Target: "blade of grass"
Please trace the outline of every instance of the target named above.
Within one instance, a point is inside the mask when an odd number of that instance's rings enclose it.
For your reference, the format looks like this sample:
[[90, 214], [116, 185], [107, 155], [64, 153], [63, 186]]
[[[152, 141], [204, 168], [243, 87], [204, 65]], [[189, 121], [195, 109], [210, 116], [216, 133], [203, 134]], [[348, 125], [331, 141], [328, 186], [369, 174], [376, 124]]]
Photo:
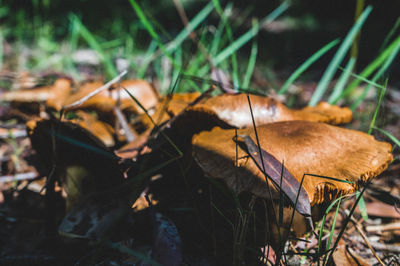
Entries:
[[[359, 42], [361, 34], [360, 35], [360, 31], [355, 38], [352, 44], [350, 55], [350, 58], [355, 60], [356, 61], [357, 61], [359, 46]], [[364, 0], [357, 0], [356, 3], [356, 8], [355, 12], [354, 21], [356, 21], [360, 16], [364, 8], [365, 4]]]
[[368, 220], [368, 216], [366, 204], [364, 199], [363, 196], [360, 196], [358, 191], [357, 193], [356, 191], [356, 195], [361, 197], [359, 201], [358, 205], [360, 212], [361, 215], [365, 222], [366, 221]]
[[[251, 49], [250, 56], [247, 68], [242, 85], [242, 88], [248, 88], [250, 84], [251, 78], [253, 74], [257, 57], [258, 49], [258, 47], [257, 38], [253, 38], [252, 48]], [[253, 20], [253, 24], [252, 28], [255, 32], [259, 26], [258, 27], [258, 22], [255, 20]]]
[[373, 126], [373, 130], [374, 129], [384, 134], [385, 135], [398, 146], [400, 147], [400, 140], [399, 140], [391, 134], [385, 130], [381, 129], [377, 127]]
[[343, 92], [344, 88], [348, 81], [355, 66], [356, 60], [355, 58], [350, 58], [345, 68], [333, 90], [328, 100], [328, 101], [331, 105], [333, 101]]
[[358, 197], [356, 197], [356, 200], [344, 222], [342, 223], [342, 227], [331, 250], [333, 250], [329, 253], [327, 261], [328, 265], [331, 262], [333, 253], [336, 249], [338, 245], [340, 240], [344, 233], [347, 226], [350, 221], [353, 214], [364, 192], [371, 182], [371, 180], [369, 180], [365, 185], [360, 192]]
[[368, 6], [357, 21], [353, 26], [349, 32], [335, 55], [331, 61], [322, 77], [317, 86], [310, 100], [309, 105], [314, 106], [321, 100], [338, 67], [344, 58], [350, 48], [353, 41], [357, 34], [360, 30], [368, 16], [372, 10], [372, 6]]
[[[239, 49], [256, 35], [258, 34], [260, 27], [264, 26], [272, 22], [286, 10], [289, 6], [289, 2], [285, 1], [273, 11], [264, 19], [261, 22], [259, 27], [254, 34], [253, 29], [251, 29], [245, 33], [224, 49], [215, 56], [214, 64], [217, 66], [228, 58], [233, 53]], [[201, 68], [198, 73], [199, 76], [204, 76], [207, 72], [207, 65]]]
[[262, 27], [272, 22], [273, 21], [283, 13], [289, 6], [289, 2], [285, 1], [265, 18], [261, 21], [260, 25], [255, 32], [252, 28], [236, 40], [218, 54], [215, 59], [215, 64], [217, 65], [223, 61], [240, 48], [250, 40], [257, 35], [261, 25], [261, 27]]
[[[234, 41], [233, 36], [232, 29], [229, 22], [227, 17], [226, 17], [222, 8], [220, 4], [219, 0], [212, 0], [213, 3], [217, 12], [221, 18], [225, 25], [225, 27], [228, 39], [231, 44]], [[236, 50], [234, 50], [231, 55], [232, 69], [232, 75], [233, 83], [234, 87], [239, 87], [238, 68]]]
[[174, 59], [178, 66], [180, 67], [174, 66], [172, 73], [172, 77], [171, 80], [178, 80], [178, 78], [180, 74], [182, 67], [183, 62], [182, 59], [182, 48], [178, 48], [175, 52], [174, 57], [176, 59]]
[[336, 178], [325, 176], [318, 175], [312, 174], [304, 174], [307, 176], [311, 176], [324, 179], [331, 180], [335, 181], [349, 184], [353, 184], [354, 182], [346, 180], [343, 180]]
[[83, 25], [81, 21], [76, 15], [72, 14], [71, 13], [72, 22], [76, 24], [79, 31], [80, 36], [86, 41], [91, 48], [92, 49], [96, 51], [100, 56], [101, 61], [104, 63], [107, 76], [110, 78], [118, 75], [118, 72], [111, 59], [111, 58], [106, 55], [103, 50], [100, 44], [87, 28]]
[[318, 249], [317, 253], [320, 253], [321, 251], [322, 241], [323, 229], [325, 225], [326, 218], [332, 208], [342, 199], [347, 196], [341, 196], [333, 201], [328, 207], [325, 211], [324, 215], [322, 219], [319, 231], [318, 242]]
[[79, 24], [74, 22], [74, 17], [70, 13], [69, 17], [70, 23], [69, 28], [70, 26], [70, 35], [68, 44], [69, 46], [69, 52], [67, 56], [66, 57], [66, 64], [67, 66], [75, 77], [80, 77], [80, 73], [77, 70], [74, 65], [73, 59], [72, 57], [74, 52], [77, 50], [79, 37]]
[[166, 49], [168, 52], [172, 52], [181, 45], [184, 40], [189, 36], [191, 32], [195, 30], [208, 16], [214, 8], [213, 2], [209, 2], [189, 23], [188, 24], [176, 37], [173, 41], [168, 44]]
[[337, 98], [333, 100], [332, 104], [336, 104], [340, 99], [348, 95], [358, 86], [361, 81], [366, 81], [369, 76], [379, 67], [384, 63], [387, 58], [391, 55], [393, 51], [400, 43], [400, 34], [383, 52], [379, 54], [377, 58], [366, 67], [360, 74], [356, 76], [357, 78], [351, 83], [347, 87], [341, 95]]
[[305, 71], [316, 61], [325, 54], [331, 49], [338, 44], [339, 40], [340, 39], [334, 39], [336, 40], [332, 41], [324, 46], [309, 58], [297, 69], [295, 71], [287, 80], [283, 85], [279, 91], [278, 94], [284, 94], [287, 90], [300, 75]]
[[378, 50], [382, 51], [386, 46], [389, 41], [392, 37], [396, 31], [400, 26], [400, 16], [396, 21], [394, 25], [391, 29], [388, 34], [385, 38], [380, 49]]
[[[400, 43], [398, 43], [398, 44], [395, 48], [382, 66], [378, 71], [373, 77], [371, 80], [372, 82], [376, 82], [386, 71], [392, 63], [395, 58], [400, 50]], [[364, 90], [361, 96], [352, 104], [351, 109], [353, 112], [365, 98], [366, 97], [368, 92], [373, 86], [374, 85], [369, 84]]]
[[386, 83], [384, 87], [380, 91], [380, 93], [377, 105], [375, 109], [374, 114], [369, 127], [368, 134], [371, 134], [372, 132], [373, 127], [374, 129], [376, 119], [383, 99], [386, 93], [387, 80]]
[[3, 63], [3, 34], [1, 28], [0, 30], [0, 70], [2, 69]]
[[137, 73], [137, 77], [138, 79], [142, 79], [144, 76], [152, 60], [152, 56], [154, 53], [157, 47], [157, 43], [153, 40], [152, 40], [145, 54], [143, 62]]
[[[339, 200], [337, 204], [337, 206], [334, 217], [332, 224], [330, 233], [327, 245], [325, 249], [325, 251], [326, 251], [330, 250], [330, 246], [334, 233], [334, 231], [336, 223], [337, 217], [341, 202], [342, 199], [340, 197]], [[325, 263], [327, 256], [324, 256], [323, 265], [325, 265]]]
[[158, 46], [166, 57], [168, 57], [173, 63], [173, 59], [170, 53], [161, 41], [158, 34], [156, 32], [153, 27], [151, 23], [147, 18], [142, 9], [137, 3], [135, 0], [129, 0], [130, 3], [143, 25], [146, 29], [150, 35], [157, 44]]

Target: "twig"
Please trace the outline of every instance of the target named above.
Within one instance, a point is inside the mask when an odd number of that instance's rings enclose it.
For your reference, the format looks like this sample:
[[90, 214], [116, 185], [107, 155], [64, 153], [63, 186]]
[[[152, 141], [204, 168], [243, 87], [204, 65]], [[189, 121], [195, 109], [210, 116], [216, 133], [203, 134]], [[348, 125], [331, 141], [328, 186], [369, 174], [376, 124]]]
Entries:
[[[400, 252], [400, 246], [395, 245], [387, 244], [376, 242], [370, 242], [371, 246], [376, 250], [387, 252], [395, 253], [399, 254]], [[361, 242], [362, 240], [362, 238], [358, 236], [352, 236], [348, 238], [350, 239], [354, 242]]]
[[101, 92], [111, 87], [111, 85], [112, 85], [117, 82], [126, 74], [127, 74], [127, 70], [124, 71], [116, 77], [105, 84], [99, 88], [90, 93], [84, 97], [73, 103], [69, 105], [63, 107], [62, 110], [67, 110], [79, 106], [89, 99]]
[[366, 231], [369, 232], [386, 231], [400, 230], [400, 222], [396, 222], [398, 223], [393, 223], [382, 225], [366, 226]]
[[380, 264], [384, 266], [385, 265], [381, 259], [380, 259], [375, 250], [368, 239], [368, 238], [365, 234], [356, 220], [352, 217], [351, 216], [351, 220], [354, 224], [356, 229], [359, 233], [363, 239], [365, 243], [371, 251], [374, 256], [378, 261]]
[[9, 175], [1, 176], [0, 179], [0, 183], [10, 182], [15, 181], [20, 181], [33, 179], [37, 177], [38, 177], [38, 173], [34, 172], [28, 172], [26, 173], [22, 173], [14, 175]]
[[22, 129], [11, 128], [11, 129], [0, 128], [0, 139], [11, 138], [15, 138], [26, 137], [27, 135], [27, 134], [26, 130]]
[[131, 142], [137, 138], [137, 137], [134, 133], [129, 126], [129, 125], [126, 118], [122, 112], [121, 111], [119, 107], [114, 107], [114, 112], [118, 121], [119, 125], [121, 126], [124, 131], [127, 142]]

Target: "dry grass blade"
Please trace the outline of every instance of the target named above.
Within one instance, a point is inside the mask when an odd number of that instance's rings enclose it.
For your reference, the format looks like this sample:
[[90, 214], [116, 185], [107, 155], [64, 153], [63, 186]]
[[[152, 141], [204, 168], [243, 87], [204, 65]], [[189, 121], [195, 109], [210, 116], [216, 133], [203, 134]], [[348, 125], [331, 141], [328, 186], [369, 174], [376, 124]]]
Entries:
[[101, 92], [105, 90], [110, 88], [113, 84], [117, 83], [123, 76], [127, 74], [127, 72], [126, 70], [124, 71], [116, 77], [97, 89], [90, 93], [86, 96], [75, 102], [62, 108], [64, 110], [66, 110], [80, 106], [82, 104], [89, 99]]

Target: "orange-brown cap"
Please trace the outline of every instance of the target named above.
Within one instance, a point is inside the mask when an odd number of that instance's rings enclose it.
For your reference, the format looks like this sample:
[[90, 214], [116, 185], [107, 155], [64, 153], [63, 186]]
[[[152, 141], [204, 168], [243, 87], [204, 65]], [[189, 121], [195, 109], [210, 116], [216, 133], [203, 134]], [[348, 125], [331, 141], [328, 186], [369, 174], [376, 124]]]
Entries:
[[[135, 113], [142, 113], [143, 111], [138, 107], [134, 101], [124, 89], [128, 90], [130, 94], [131, 94], [147, 109], [153, 108], [158, 102], [158, 98], [153, 88], [147, 81], [141, 80], [125, 80], [120, 83], [121, 87], [120, 91], [116, 90], [118, 84], [114, 84], [111, 91], [107, 90], [102, 91], [72, 109], [93, 109], [97, 111], [105, 113], [112, 112], [119, 98], [121, 101], [121, 109], [124, 110]], [[92, 82], [86, 83], [79, 88], [78, 92], [70, 96], [68, 100], [65, 102], [64, 106], [67, 106], [83, 98], [93, 92], [97, 89], [104, 85], [102, 82], [96, 81]]]
[[[253, 112], [254, 118], [257, 126], [269, 123], [281, 121], [303, 120], [317, 122], [322, 122], [334, 124], [346, 123], [351, 121], [352, 117], [352, 113], [350, 109], [331, 105], [324, 102], [314, 107], [308, 107], [298, 110], [294, 110], [290, 109], [275, 99], [268, 97], [253, 95], [249, 95]], [[252, 121], [247, 94], [224, 94], [209, 99], [192, 107], [193, 110], [197, 110], [201, 112], [205, 112], [218, 117], [219, 119], [232, 126], [239, 128], [243, 128], [252, 126]]]
[[57, 110], [60, 110], [63, 103], [65, 101], [71, 90], [71, 81], [68, 79], [60, 78], [52, 85], [35, 88], [32, 89], [13, 91], [2, 94], [0, 100], [10, 102], [31, 103], [35, 103], [46, 102], [47, 105]]
[[[302, 121], [292, 121], [288, 122], [277, 122], [261, 126], [257, 128], [261, 148], [283, 163], [286, 168], [300, 183], [304, 174], [310, 174], [329, 177], [352, 182], [348, 183], [312, 176], [305, 176], [303, 186], [308, 195], [311, 205], [333, 200], [336, 197], [354, 192], [361, 184], [378, 175], [386, 168], [393, 158], [391, 151], [391, 147], [389, 143], [377, 141], [374, 137], [358, 131], [341, 128], [321, 123]], [[260, 197], [268, 198], [268, 191], [264, 175], [254, 161], [248, 157], [246, 151], [239, 147], [236, 156], [235, 130], [223, 130], [215, 127], [211, 132], [203, 132], [193, 137], [193, 155], [198, 164], [208, 176], [224, 180], [227, 185], [239, 193], [245, 191], [250, 192]], [[247, 135], [257, 144], [253, 128], [237, 129], [237, 135]], [[235, 158], [239, 158], [237, 165], [235, 168]]]

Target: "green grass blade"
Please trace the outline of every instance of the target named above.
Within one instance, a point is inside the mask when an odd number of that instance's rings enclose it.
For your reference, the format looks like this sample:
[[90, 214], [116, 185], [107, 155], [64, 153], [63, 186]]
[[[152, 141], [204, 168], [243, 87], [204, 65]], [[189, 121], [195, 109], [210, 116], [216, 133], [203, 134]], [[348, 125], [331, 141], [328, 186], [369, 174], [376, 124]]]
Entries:
[[[215, 64], [217, 65], [222, 62], [245, 44], [255, 36], [257, 35], [260, 27], [259, 26], [255, 32], [252, 28], [244, 34], [218, 54], [215, 59]], [[270, 23], [274, 20], [280, 15], [289, 7], [289, 2], [285, 1], [262, 21], [259, 25], [264, 26]]]
[[336, 221], [337, 217], [341, 202], [342, 198], [339, 198], [339, 200], [337, 204], [337, 207], [335, 213], [334, 219], [332, 223], [331, 232], [330, 230], [330, 235], [327, 245], [326, 250], [327, 252], [330, 248], [330, 245], [334, 234], [335, 224], [336, 226]]
[[[386, 71], [396, 57], [398, 53], [400, 50], [400, 43], [399, 43], [392, 52], [383, 65], [379, 70], [374, 76], [371, 81], [375, 83]], [[369, 84], [364, 90], [361, 96], [352, 104], [351, 109], [351, 110], [355, 110], [359, 105], [364, 100], [367, 95], [368, 91], [374, 86], [371, 84]]]
[[77, 29], [79, 29], [80, 36], [86, 41], [91, 48], [92, 49], [96, 51], [100, 56], [101, 61], [104, 63], [105, 67], [106, 73], [109, 78], [114, 77], [118, 75], [118, 72], [111, 59], [111, 58], [106, 55], [103, 50], [100, 44], [87, 28], [83, 25], [81, 21], [76, 15], [72, 14], [71, 16], [73, 24], [74, 22], [75, 24]]
[[349, 213], [345, 220], [341, 223], [342, 225], [341, 229], [339, 233], [331, 250], [333, 250], [329, 253], [328, 257], [328, 261], [327, 262], [329, 266], [331, 262], [333, 253], [336, 249], [338, 246], [339, 242], [343, 235], [347, 227], [356, 208], [356, 207], [366, 189], [369, 185], [371, 181], [368, 181], [364, 186], [356, 198], [356, 200]]
[[335, 39], [337, 40], [332, 41], [324, 46], [309, 58], [297, 69], [295, 71], [287, 80], [283, 85], [279, 91], [278, 94], [284, 94], [287, 90], [300, 75], [305, 71], [316, 61], [331, 49], [338, 44], [339, 40], [340, 39]]
[[360, 212], [361, 215], [365, 222], [366, 221], [368, 220], [368, 216], [366, 204], [363, 196], [360, 196], [360, 192], [356, 192], [356, 195], [361, 197], [359, 203], [358, 201], [358, 205]]
[[328, 214], [334, 205], [338, 202], [342, 200], [342, 199], [347, 196], [341, 196], [333, 201], [328, 207], [325, 211], [325, 213], [321, 222], [320, 229], [319, 228], [318, 245], [318, 251], [316, 252], [320, 253], [322, 249], [321, 250], [322, 241], [323, 229], [325, 225], [326, 218]]
[[143, 62], [137, 73], [137, 77], [138, 79], [142, 79], [144, 76], [152, 60], [152, 56], [154, 53], [157, 47], [157, 43], [153, 40], [152, 40], [145, 54]]
[[374, 114], [369, 127], [368, 134], [371, 134], [373, 129], [375, 125], [375, 123], [379, 110], [381, 103], [386, 92], [387, 80], [386, 83], [383, 89], [380, 90], [380, 93], [377, 105], [375, 109]]
[[400, 44], [400, 36], [398, 36], [383, 52], [379, 54], [379, 56], [364, 69], [357, 77], [344, 91], [339, 97], [333, 100], [333, 104], [337, 103], [340, 99], [348, 95], [359, 85], [361, 81], [366, 81], [369, 76], [379, 67], [380, 67], [391, 54], [396, 47]]
[[[257, 39], [255, 38], [254, 37], [253, 41], [248, 64], [247, 68], [242, 85], [242, 88], [248, 88], [250, 84], [251, 78], [253, 74], [255, 66], [258, 50]], [[258, 23], [255, 19], [253, 22], [253, 30], [256, 30], [258, 27]]]
[[400, 26], [400, 16], [396, 21], [394, 25], [391, 29], [388, 34], [385, 38], [380, 49], [381, 52], [386, 46], [389, 41], [392, 37], [396, 31]]
[[130, 3], [143, 25], [153, 39], [158, 45], [158, 46], [166, 57], [168, 57], [173, 63], [173, 59], [170, 53], [161, 41], [158, 34], [157, 34], [152, 25], [150, 21], [148, 20], [140, 6], [139, 6], [135, 0], [129, 0]]
[[344, 58], [352, 44], [354, 39], [360, 30], [365, 21], [372, 10], [372, 6], [368, 6], [364, 11], [360, 17], [353, 26], [349, 32], [330, 63], [327, 68], [323, 76], [319, 82], [316, 89], [311, 98], [309, 104], [311, 106], [315, 106], [322, 98], [338, 67]]
[[377, 127], [373, 126], [373, 130], [374, 129], [384, 134], [385, 135], [398, 146], [400, 147], [400, 140], [399, 140], [391, 134], [385, 130], [381, 129]]
[[356, 59], [354, 58], [350, 58], [345, 68], [343, 73], [341, 75], [333, 91], [328, 100], [328, 101], [331, 105], [333, 101], [339, 96], [340, 96], [344, 89], [344, 88], [348, 81], [354, 68], [356, 61]]
[[214, 3], [210, 2], [191, 20], [188, 24], [176, 37], [173, 41], [168, 44], [166, 49], [168, 52], [172, 52], [178, 48], [182, 43], [190, 34], [193, 31], [205, 20], [214, 8], [213, 4]]
[[[212, 0], [216, 10], [224, 23], [228, 39], [231, 44], [234, 41], [233, 36], [232, 29], [229, 22], [227, 17], [226, 17], [222, 8], [220, 4], [219, 0]], [[233, 84], [235, 88], [239, 86], [238, 69], [236, 50], [234, 50], [231, 55], [232, 69], [232, 78]]]
[[0, 28], [0, 69], [2, 69], [3, 63], [3, 34]]
[[[211, 44], [210, 53], [211, 56], [216, 56], [219, 47], [222, 39], [223, 39], [224, 36], [223, 35], [225, 24], [225, 22], [221, 20], [214, 34], [213, 39]], [[224, 13], [227, 14], [231, 12], [232, 8], [232, 3], [229, 3], [226, 7]]]

